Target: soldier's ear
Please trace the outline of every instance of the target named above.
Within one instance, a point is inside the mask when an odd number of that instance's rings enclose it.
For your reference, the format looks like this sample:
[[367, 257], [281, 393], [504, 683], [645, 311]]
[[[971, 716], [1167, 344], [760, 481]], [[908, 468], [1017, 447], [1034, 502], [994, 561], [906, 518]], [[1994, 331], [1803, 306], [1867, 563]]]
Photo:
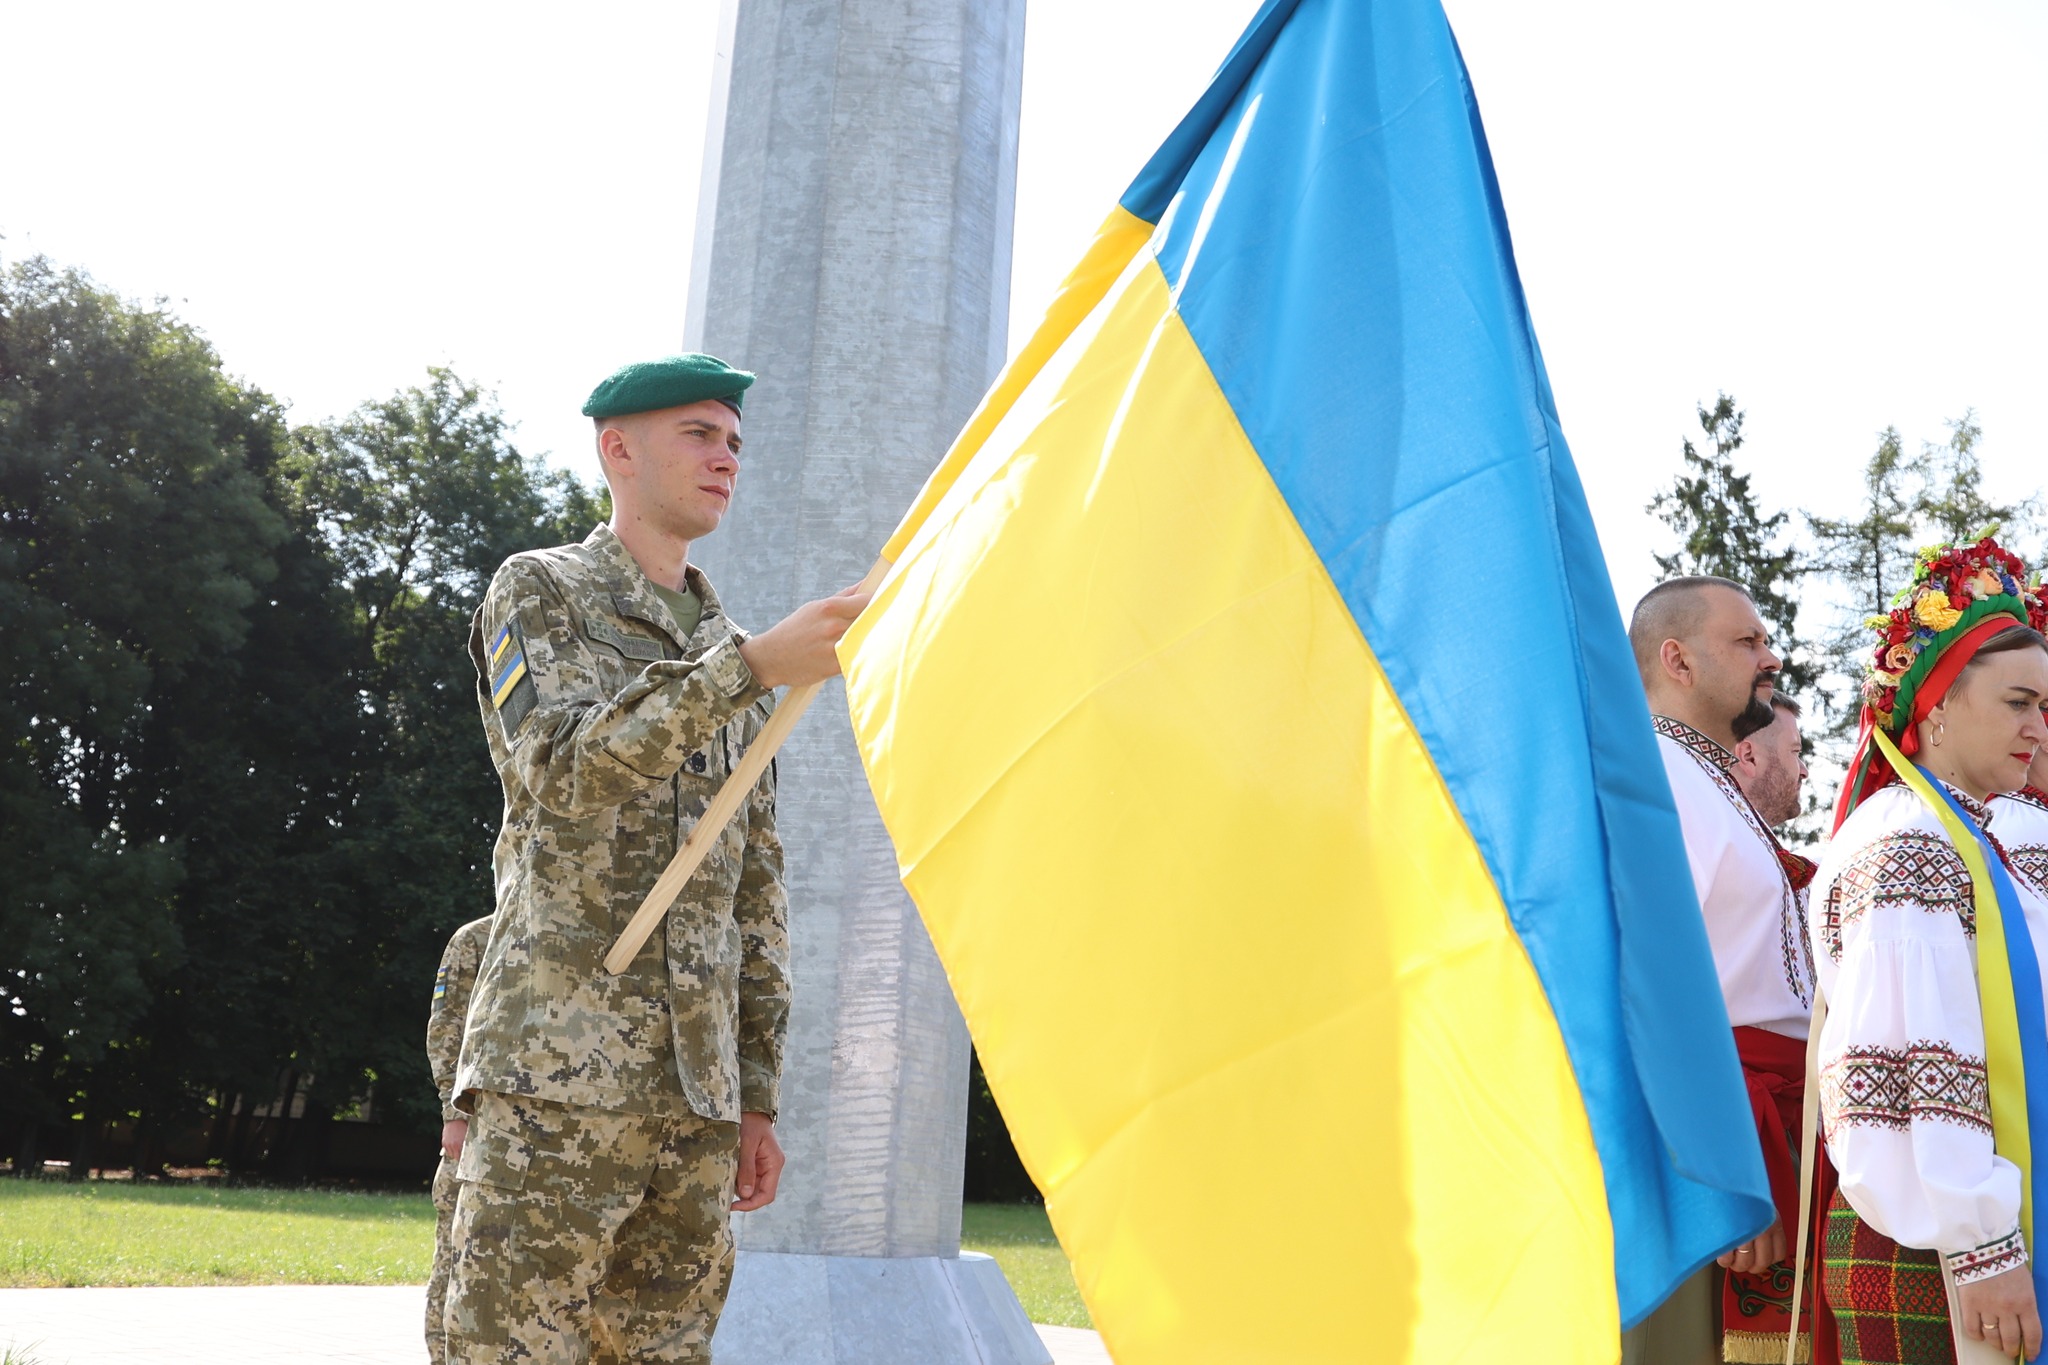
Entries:
[[623, 424], [615, 420], [601, 423], [596, 433], [596, 441], [601, 465], [608, 479], [616, 473], [630, 470], [633, 458]]

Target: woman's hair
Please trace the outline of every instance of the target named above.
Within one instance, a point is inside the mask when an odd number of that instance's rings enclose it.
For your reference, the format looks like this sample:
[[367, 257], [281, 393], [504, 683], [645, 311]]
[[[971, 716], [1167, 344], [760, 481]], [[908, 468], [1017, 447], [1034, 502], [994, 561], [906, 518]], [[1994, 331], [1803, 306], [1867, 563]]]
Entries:
[[1969, 662], [1965, 664], [1960, 676], [1965, 675], [1981, 661], [1990, 656], [2034, 647], [2048, 653], [2048, 638], [2034, 629], [2016, 624], [2011, 628], [1997, 633], [1980, 646]]
[[2048, 652], [2048, 637], [2033, 629], [2015, 623], [2010, 629], [2001, 631], [1987, 639], [1958, 673], [1950, 689], [1950, 694], [1954, 695], [1983, 661], [1992, 656], [2032, 648]]

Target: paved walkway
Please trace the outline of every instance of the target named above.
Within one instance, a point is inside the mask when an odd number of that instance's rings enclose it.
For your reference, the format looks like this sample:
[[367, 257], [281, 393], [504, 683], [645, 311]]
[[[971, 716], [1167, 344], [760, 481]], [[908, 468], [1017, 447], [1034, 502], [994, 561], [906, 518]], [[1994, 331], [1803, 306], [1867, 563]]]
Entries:
[[[244, 1288], [0, 1289], [0, 1359], [11, 1346], [20, 1365], [285, 1365], [350, 1363], [354, 1365], [421, 1365], [427, 1358], [421, 1339], [423, 1287], [277, 1286]], [[1096, 1333], [1042, 1326], [1038, 1330], [1059, 1365], [1111, 1365]]]

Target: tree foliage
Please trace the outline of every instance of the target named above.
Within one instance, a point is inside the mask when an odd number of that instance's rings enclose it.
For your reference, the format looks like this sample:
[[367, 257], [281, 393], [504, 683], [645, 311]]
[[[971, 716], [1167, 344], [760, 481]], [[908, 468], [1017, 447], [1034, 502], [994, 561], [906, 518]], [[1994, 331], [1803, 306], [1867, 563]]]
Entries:
[[[1983, 433], [1972, 412], [1948, 423], [1947, 439], [1909, 451], [1897, 428], [1884, 428], [1864, 467], [1856, 502], [1845, 515], [1798, 512], [1805, 535], [1790, 534], [1793, 512], [1762, 509], [1735, 456], [1742, 448], [1744, 415], [1726, 393], [1697, 410], [1707, 449], [1684, 442], [1681, 473], [1648, 506], [1680, 539], [1675, 553], [1653, 556], [1661, 575], [1713, 573], [1748, 585], [1786, 660], [1785, 684], [1820, 712], [1807, 717], [1809, 742], [1818, 731], [1839, 762], [1855, 729], [1863, 656], [1869, 640], [1865, 617], [1885, 607], [1908, 580], [1920, 545], [1976, 537], [1993, 526], [2031, 562], [2040, 562], [2030, 542], [2035, 530], [2026, 501], [2001, 502], [1987, 490], [1978, 447]], [[1818, 629], [1797, 630], [1802, 608], [1824, 621]]]
[[311, 1121], [270, 1154], [281, 1174], [302, 1173], [317, 1161], [319, 1119], [366, 1098], [428, 1130], [439, 1122], [421, 1050], [426, 989], [449, 931], [491, 905], [488, 859], [501, 804], [477, 720], [466, 642], [469, 619], [496, 564], [515, 550], [579, 537], [608, 511], [584, 486], [519, 454], [492, 397], [447, 371], [338, 420], [288, 431], [275, 402], [227, 376], [205, 340], [162, 308], [123, 302], [80, 274], [34, 257], [0, 270], [0, 615], [0, 718], [9, 737], [0, 776], [0, 1108], [28, 1119], [24, 1156], [59, 1125], [89, 1142], [107, 1120], [127, 1117], [147, 1129], [298, 1097]]
[[1896, 427], [1885, 428], [1865, 465], [1860, 501], [1850, 517], [1831, 518], [1805, 513], [1812, 543], [1808, 570], [1833, 599], [1833, 622], [1818, 639], [1816, 652], [1830, 683], [1830, 735], [1844, 745], [1855, 727], [1855, 699], [1870, 636], [1864, 618], [1887, 607], [1909, 581], [1919, 546], [1975, 538], [1992, 528], [2034, 563], [2028, 544], [2032, 526], [2023, 504], [1994, 501], [1985, 491], [1978, 445], [1982, 435], [1973, 413], [1948, 423], [1949, 439], [1944, 443], [1923, 442], [1917, 454], [1909, 454]]
[[1655, 495], [1648, 509], [1680, 536], [1680, 546], [1674, 554], [1653, 556], [1662, 576], [1714, 575], [1745, 585], [1772, 634], [1775, 651], [1783, 658], [1787, 689], [1801, 692], [1815, 679], [1798, 630], [1800, 566], [1796, 549], [1783, 541], [1788, 512], [1761, 513], [1748, 474], [1739, 470], [1734, 459], [1743, 444], [1744, 414], [1724, 391], [1711, 408], [1699, 404], [1696, 415], [1709, 449], [1704, 455], [1688, 437], [1682, 444], [1682, 470], [1670, 488]]
[[89, 1092], [96, 1073], [118, 1068], [154, 998], [185, 961], [174, 908], [186, 867], [183, 834], [159, 805], [178, 747], [175, 721], [160, 710], [172, 690], [218, 691], [252, 632], [252, 611], [278, 572], [274, 554], [288, 528], [265, 494], [265, 469], [281, 433], [273, 404], [226, 378], [206, 341], [160, 309], [132, 307], [38, 257], [0, 273], [0, 617], [0, 728], [10, 739], [0, 766], [0, 885], [0, 978], [5, 984], [6, 1101], [37, 1117], [57, 1117]]

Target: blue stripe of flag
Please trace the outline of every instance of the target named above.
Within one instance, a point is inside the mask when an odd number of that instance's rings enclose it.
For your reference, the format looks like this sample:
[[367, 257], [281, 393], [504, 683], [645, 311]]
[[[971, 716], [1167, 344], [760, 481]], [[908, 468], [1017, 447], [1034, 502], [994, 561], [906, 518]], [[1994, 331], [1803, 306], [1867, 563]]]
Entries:
[[1478, 111], [1455, 43], [1437, 0], [1273, 0], [1162, 158], [1178, 146], [1184, 166], [1156, 158], [1123, 201], [1159, 217], [1155, 248], [1189, 330], [1401, 699], [1481, 849], [1552, 1004], [1581, 1087], [1605, 1175], [1617, 1247], [1617, 1293], [1624, 1322], [1640, 1319], [1703, 1261], [1762, 1228], [1772, 1217], [1760, 1155], [1666, 780], [1587, 507], [1564, 442], [1525, 305]]

